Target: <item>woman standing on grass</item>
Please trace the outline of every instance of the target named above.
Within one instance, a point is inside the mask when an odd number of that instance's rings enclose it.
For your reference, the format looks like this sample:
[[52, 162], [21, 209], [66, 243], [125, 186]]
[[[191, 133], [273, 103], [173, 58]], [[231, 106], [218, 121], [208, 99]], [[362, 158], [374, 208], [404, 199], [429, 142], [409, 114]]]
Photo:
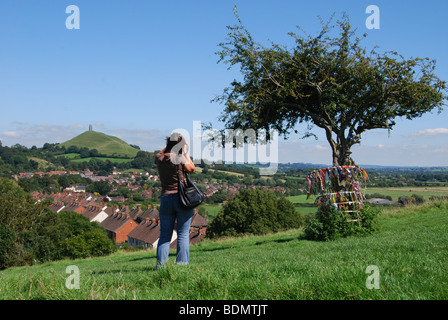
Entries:
[[195, 166], [188, 153], [188, 145], [184, 137], [178, 133], [174, 133], [167, 139], [166, 147], [155, 156], [155, 162], [157, 166], [162, 187], [161, 203], [159, 212], [160, 220], [160, 235], [157, 247], [157, 267], [165, 265], [167, 263], [169, 255], [169, 248], [176, 220], [177, 218], [177, 253], [176, 264], [189, 264], [189, 236], [191, 221], [194, 209], [185, 209], [180, 206], [178, 195], [178, 179], [177, 175], [179, 168], [179, 163], [186, 172], [191, 173], [195, 173]]

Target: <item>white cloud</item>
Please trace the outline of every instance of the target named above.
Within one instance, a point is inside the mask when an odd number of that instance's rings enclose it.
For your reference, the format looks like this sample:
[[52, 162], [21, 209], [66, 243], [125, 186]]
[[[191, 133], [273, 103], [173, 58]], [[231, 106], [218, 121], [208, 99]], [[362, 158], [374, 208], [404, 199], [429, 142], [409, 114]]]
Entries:
[[163, 148], [165, 143], [165, 139], [166, 135], [163, 135], [161, 131], [157, 129], [131, 129], [115, 128], [111, 130], [104, 130], [105, 135], [106, 134], [115, 136], [123, 140], [129, 144], [137, 145], [143, 150], [152, 152], [154, 150]]
[[409, 144], [398, 144], [387, 141], [383, 144], [378, 144], [372, 145], [362, 144], [352, 148], [352, 156], [357, 164], [370, 165], [382, 165], [405, 166], [446, 166], [446, 159], [448, 159], [448, 147], [426, 144], [419, 144], [415, 143]]
[[447, 135], [448, 133], [448, 128], [437, 128], [433, 129], [429, 129], [421, 130], [417, 132], [416, 136], [428, 136], [443, 135]]
[[19, 137], [22, 135], [19, 132], [15, 131], [4, 131], [6, 132], [2, 132], [2, 135], [6, 137]]
[[323, 145], [313, 141], [308, 140], [289, 140], [285, 141], [279, 141], [279, 152], [278, 159], [280, 163], [285, 163], [287, 162], [294, 163], [294, 162], [301, 163], [330, 164], [332, 160], [330, 147]]
[[328, 150], [329, 148], [328, 146], [328, 148], [324, 146], [320, 145], [316, 145], [315, 148], [315, 149], [320, 150]]
[[87, 130], [86, 126], [76, 125], [71, 125], [63, 126], [65, 125], [42, 124], [37, 125], [35, 124], [23, 123], [15, 122], [16, 127], [15, 130], [2, 132], [2, 141], [3, 145], [11, 145], [20, 144], [29, 147], [34, 145], [39, 147], [46, 143], [60, 143], [66, 141]]
[[448, 146], [442, 146], [438, 148], [436, 148], [431, 152], [438, 153], [444, 153], [448, 155]]

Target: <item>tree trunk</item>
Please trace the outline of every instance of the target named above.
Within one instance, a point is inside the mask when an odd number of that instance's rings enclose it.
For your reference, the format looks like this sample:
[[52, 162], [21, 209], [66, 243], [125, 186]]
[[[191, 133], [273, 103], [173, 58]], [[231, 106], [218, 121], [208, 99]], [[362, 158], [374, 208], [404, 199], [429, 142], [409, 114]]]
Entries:
[[333, 167], [343, 166], [347, 166], [351, 164], [351, 155], [350, 146], [346, 145], [344, 146], [340, 144], [337, 144], [334, 150], [332, 155], [333, 159]]
[[[350, 150], [353, 145], [357, 143], [358, 140], [352, 140], [344, 136], [345, 130], [338, 130], [337, 132], [334, 132], [332, 127], [328, 125], [326, 127], [325, 125], [321, 127], [325, 129], [327, 141], [329, 142], [332, 152], [333, 163], [333, 167], [343, 166], [347, 166], [352, 163], [351, 158], [351, 152]], [[336, 141], [332, 138], [334, 133], [336, 133], [337, 138]]]
[[[351, 155], [350, 146], [346, 145], [344, 148], [341, 144], [337, 144], [333, 150], [333, 167], [346, 166], [348, 166], [352, 164], [351, 158], [350, 155]], [[337, 192], [345, 190], [346, 186], [344, 181], [339, 181], [337, 178], [333, 183], [333, 192]]]

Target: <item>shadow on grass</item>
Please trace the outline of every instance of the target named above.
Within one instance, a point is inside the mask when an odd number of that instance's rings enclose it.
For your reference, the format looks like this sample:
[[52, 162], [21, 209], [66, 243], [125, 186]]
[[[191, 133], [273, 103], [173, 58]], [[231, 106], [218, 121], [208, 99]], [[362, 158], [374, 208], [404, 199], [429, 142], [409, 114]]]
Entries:
[[289, 242], [297, 240], [302, 240], [302, 235], [298, 235], [300, 236], [296, 236], [289, 238], [284, 239], [270, 240], [260, 241], [255, 243], [255, 245], [263, 245], [269, 243], [282, 243]]
[[312, 208], [316, 207], [316, 204], [312, 203], [294, 203], [294, 206], [297, 207], [308, 207]]
[[[155, 260], [158, 258], [155, 256], [149, 256], [147, 257], [143, 257], [130, 259], [129, 261], [132, 262], [144, 260]], [[172, 255], [171, 253], [170, 255]]]
[[208, 252], [219, 251], [231, 249], [236, 248], [232, 246], [227, 246], [225, 247], [220, 247], [207, 249], [203, 248], [200, 249], [200, 251]]

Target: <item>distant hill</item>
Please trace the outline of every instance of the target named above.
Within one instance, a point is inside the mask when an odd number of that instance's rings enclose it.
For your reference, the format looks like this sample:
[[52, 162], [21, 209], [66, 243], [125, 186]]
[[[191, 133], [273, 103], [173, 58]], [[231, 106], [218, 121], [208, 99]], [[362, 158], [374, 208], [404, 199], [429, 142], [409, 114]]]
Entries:
[[75, 146], [81, 148], [96, 149], [101, 154], [111, 157], [121, 157], [134, 158], [139, 150], [132, 147], [128, 144], [122, 140], [116, 137], [107, 135], [103, 133], [92, 131], [87, 131], [83, 133], [70, 140], [60, 144], [60, 146], [64, 146], [67, 148], [71, 146]]

